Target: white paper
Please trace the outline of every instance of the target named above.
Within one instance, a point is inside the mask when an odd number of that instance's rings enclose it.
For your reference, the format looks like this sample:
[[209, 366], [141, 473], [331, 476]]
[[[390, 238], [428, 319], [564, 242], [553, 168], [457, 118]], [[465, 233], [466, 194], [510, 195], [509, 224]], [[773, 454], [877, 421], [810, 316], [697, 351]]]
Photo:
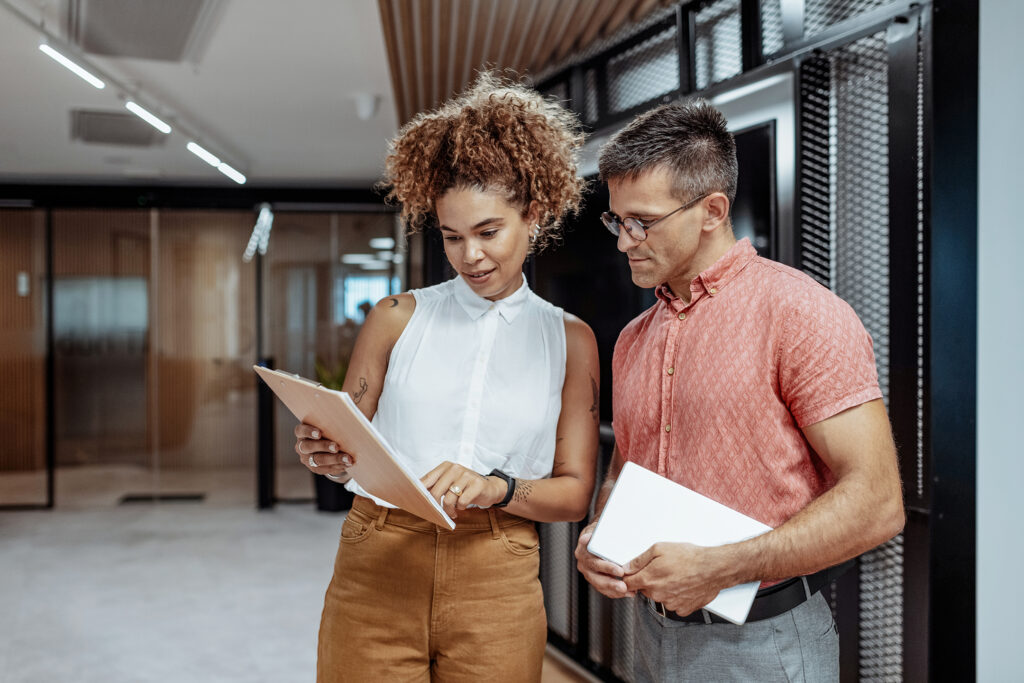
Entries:
[[[588, 546], [588, 552], [623, 566], [658, 542], [685, 542], [707, 547], [742, 541], [772, 530], [768, 526], [631, 462], [627, 462], [618, 477]], [[733, 623], [743, 624], [760, 585], [755, 581], [723, 590], [704, 608]]]

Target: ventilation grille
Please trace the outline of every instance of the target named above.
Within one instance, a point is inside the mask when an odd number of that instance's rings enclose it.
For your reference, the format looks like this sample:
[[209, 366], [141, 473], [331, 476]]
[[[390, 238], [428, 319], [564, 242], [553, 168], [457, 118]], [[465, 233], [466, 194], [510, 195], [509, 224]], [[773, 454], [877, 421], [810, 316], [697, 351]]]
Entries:
[[196, 63], [207, 44], [223, 8], [223, 0], [102, 0], [63, 0], [69, 38], [87, 53], [107, 56], [140, 58], [175, 62], [188, 60]]
[[105, 111], [71, 110], [71, 139], [87, 143], [142, 147], [146, 147], [163, 145], [166, 140], [166, 136], [132, 114]]

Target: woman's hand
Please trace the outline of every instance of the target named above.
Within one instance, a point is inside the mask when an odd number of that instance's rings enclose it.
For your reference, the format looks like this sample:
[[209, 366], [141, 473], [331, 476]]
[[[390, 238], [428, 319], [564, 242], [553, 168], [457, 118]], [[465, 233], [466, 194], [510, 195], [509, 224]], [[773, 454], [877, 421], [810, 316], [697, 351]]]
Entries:
[[466, 509], [470, 505], [486, 508], [503, 500], [507, 489], [506, 483], [499, 478], [486, 476], [449, 461], [445, 461], [426, 474], [421, 480], [433, 497], [439, 501], [448, 515], [454, 520], [457, 516], [457, 511]]
[[304, 466], [315, 474], [323, 474], [336, 481], [343, 482], [350, 478], [347, 468], [353, 464], [355, 460], [351, 454], [342, 451], [337, 443], [323, 438], [319, 429], [311, 425], [300, 423], [295, 427], [294, 432], [297, 440], [295, 450]]

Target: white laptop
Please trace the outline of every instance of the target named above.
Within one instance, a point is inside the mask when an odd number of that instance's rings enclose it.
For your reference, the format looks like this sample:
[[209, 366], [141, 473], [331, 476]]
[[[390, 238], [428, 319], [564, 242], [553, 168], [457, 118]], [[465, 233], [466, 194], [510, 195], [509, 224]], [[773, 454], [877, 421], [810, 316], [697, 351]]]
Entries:
[[[591, 553], [623, 566], [658, 542], [686, 542], [703, 546], [716, 546], [748, 539], [771, 530], [768, 526], [631, 462], [626, 462], [619, 475], [588, 546]], [[756, 581], [721, 590], [705, 609], [735, 624], [744, 624], [759, 586]]]

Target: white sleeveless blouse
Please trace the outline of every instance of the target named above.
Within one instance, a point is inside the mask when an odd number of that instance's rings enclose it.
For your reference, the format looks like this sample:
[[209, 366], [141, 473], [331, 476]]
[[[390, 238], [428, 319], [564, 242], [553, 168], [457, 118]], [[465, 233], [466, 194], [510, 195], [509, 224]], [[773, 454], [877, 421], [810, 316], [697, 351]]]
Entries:
[[[541, 479], [551, 475], [565, 370], [566, 346], [563, 310], [534, 295], [525, 282], [511, 295], [494, 303], [475, 294], [460, 276], [439, 285], [412, 291], [417, 306], [391, 353], [382, 393], [372, 421], [414, 476], [421, 477], [446, 459], [485, 475], [496, 468], [518, 478]], [[353, 479], [345, 486], [354, 493], [372, 498], [379, 505], [395, 507], [366, 493]]]

